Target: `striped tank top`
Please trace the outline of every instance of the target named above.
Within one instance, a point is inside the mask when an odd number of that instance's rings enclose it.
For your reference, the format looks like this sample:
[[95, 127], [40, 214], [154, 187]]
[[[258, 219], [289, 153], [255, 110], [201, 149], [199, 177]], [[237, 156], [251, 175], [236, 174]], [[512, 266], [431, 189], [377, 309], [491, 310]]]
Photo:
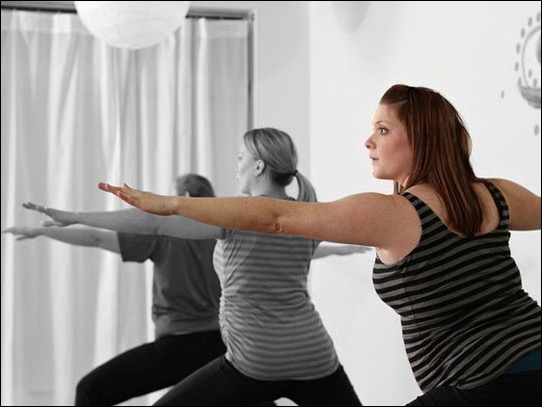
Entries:
[[333, 373], [339, 366], [338, 358], [332, 340], [326, 330], [309, 296], [307, 282], [310, 261], [317, 242], [302, 237], [231, 230], [223, 230], [223, 234], [216, 245], [214, 255], [214, 265], [222, 287], [219, 320], [222, 336], [227, 348], [226, 358], [242, 373], [254, 379], [271, 381], [286, 380], [307, 380], [325, 377]]
[[404, 344], [411, 367], [420, 388], [426, 392], [438, 386], [452, 386], [464, 389], [474, 388], [490, 381], [501, 375], [517, 360], [530, 351], [540, 347], [541, 341], [541, 306], [523, 290], [519, 270], [510, 253], [509, 242], [509, 214], [507, 204], [502, 194], [493, 184], [485, 182], [499, 210], [500, 220], [498, 227], [490, 233], [474, 237], [462, 237], [449, 230], [432, 210], [422, 200], [407, 192], [402, 194], [415, 208], [421, 220], [421, 238], [416, 248], [403, 259], [391, 265], [385, 265], [377, 257], [373, 271], [373, 281], [375, 289], [380, 298], [400, 315]]

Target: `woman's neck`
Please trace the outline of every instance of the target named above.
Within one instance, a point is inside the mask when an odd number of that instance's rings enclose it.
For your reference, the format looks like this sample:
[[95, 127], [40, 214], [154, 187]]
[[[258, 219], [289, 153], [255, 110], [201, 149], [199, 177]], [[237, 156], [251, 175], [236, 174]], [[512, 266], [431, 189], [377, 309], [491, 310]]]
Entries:
[[264, 196], [279, 199], [287, 199], [288, 197], [284, 187], [276, 185], [270, 185], [262, 185], [256, 186], [251, 190], [250, 195], [253, 196]]

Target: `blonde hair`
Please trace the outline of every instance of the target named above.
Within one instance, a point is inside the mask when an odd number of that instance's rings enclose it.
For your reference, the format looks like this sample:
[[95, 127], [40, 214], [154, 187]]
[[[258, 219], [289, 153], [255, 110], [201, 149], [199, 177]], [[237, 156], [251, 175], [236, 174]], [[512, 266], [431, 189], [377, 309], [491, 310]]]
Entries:
[[272, 180], [284, 188], [293, 181], [294, 177], [297, 178], [299, 190], [297, 201], [313, 202], [317, 201], [316, 193], [310, 181], [297, 170], [298, 158], [297, 151], [292, 139], [288, 134], [275, 128], [260, 128], [247, 131], [244, 135], [243, 140], [248, 151], [266, 164], [267, 168], [272, 172]]

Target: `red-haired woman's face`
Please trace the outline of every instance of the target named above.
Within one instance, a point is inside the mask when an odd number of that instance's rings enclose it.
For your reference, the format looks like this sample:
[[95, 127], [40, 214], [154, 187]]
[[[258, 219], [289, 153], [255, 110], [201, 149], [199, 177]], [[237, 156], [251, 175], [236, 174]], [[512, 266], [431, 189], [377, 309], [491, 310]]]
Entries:
[[372, 127], [372, 133], [366, 141], [365, 145], [369, 152], [369, 156], [372, 162], [372, 172], [374, 177], [378, 179], [387, 179], [395, 181], [400, 184], [404, 184], [409, 176], [413, 154], [407, 135], [406, 129], [396, 116], [394, 108], [388, 105], [379, 105], [374, 115]]

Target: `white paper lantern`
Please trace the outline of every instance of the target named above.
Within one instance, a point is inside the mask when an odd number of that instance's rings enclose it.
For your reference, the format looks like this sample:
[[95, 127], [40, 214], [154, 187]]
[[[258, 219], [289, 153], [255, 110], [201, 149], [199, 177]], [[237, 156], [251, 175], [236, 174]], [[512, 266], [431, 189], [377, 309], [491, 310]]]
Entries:
[[154, 45], [162, 41], [179, 27], [186, 16], [189, 6], [189, 1], [74, 1], [77, 12], [83, 23], [93, 35], [112, 46], [131, 49], [138, 49]]

